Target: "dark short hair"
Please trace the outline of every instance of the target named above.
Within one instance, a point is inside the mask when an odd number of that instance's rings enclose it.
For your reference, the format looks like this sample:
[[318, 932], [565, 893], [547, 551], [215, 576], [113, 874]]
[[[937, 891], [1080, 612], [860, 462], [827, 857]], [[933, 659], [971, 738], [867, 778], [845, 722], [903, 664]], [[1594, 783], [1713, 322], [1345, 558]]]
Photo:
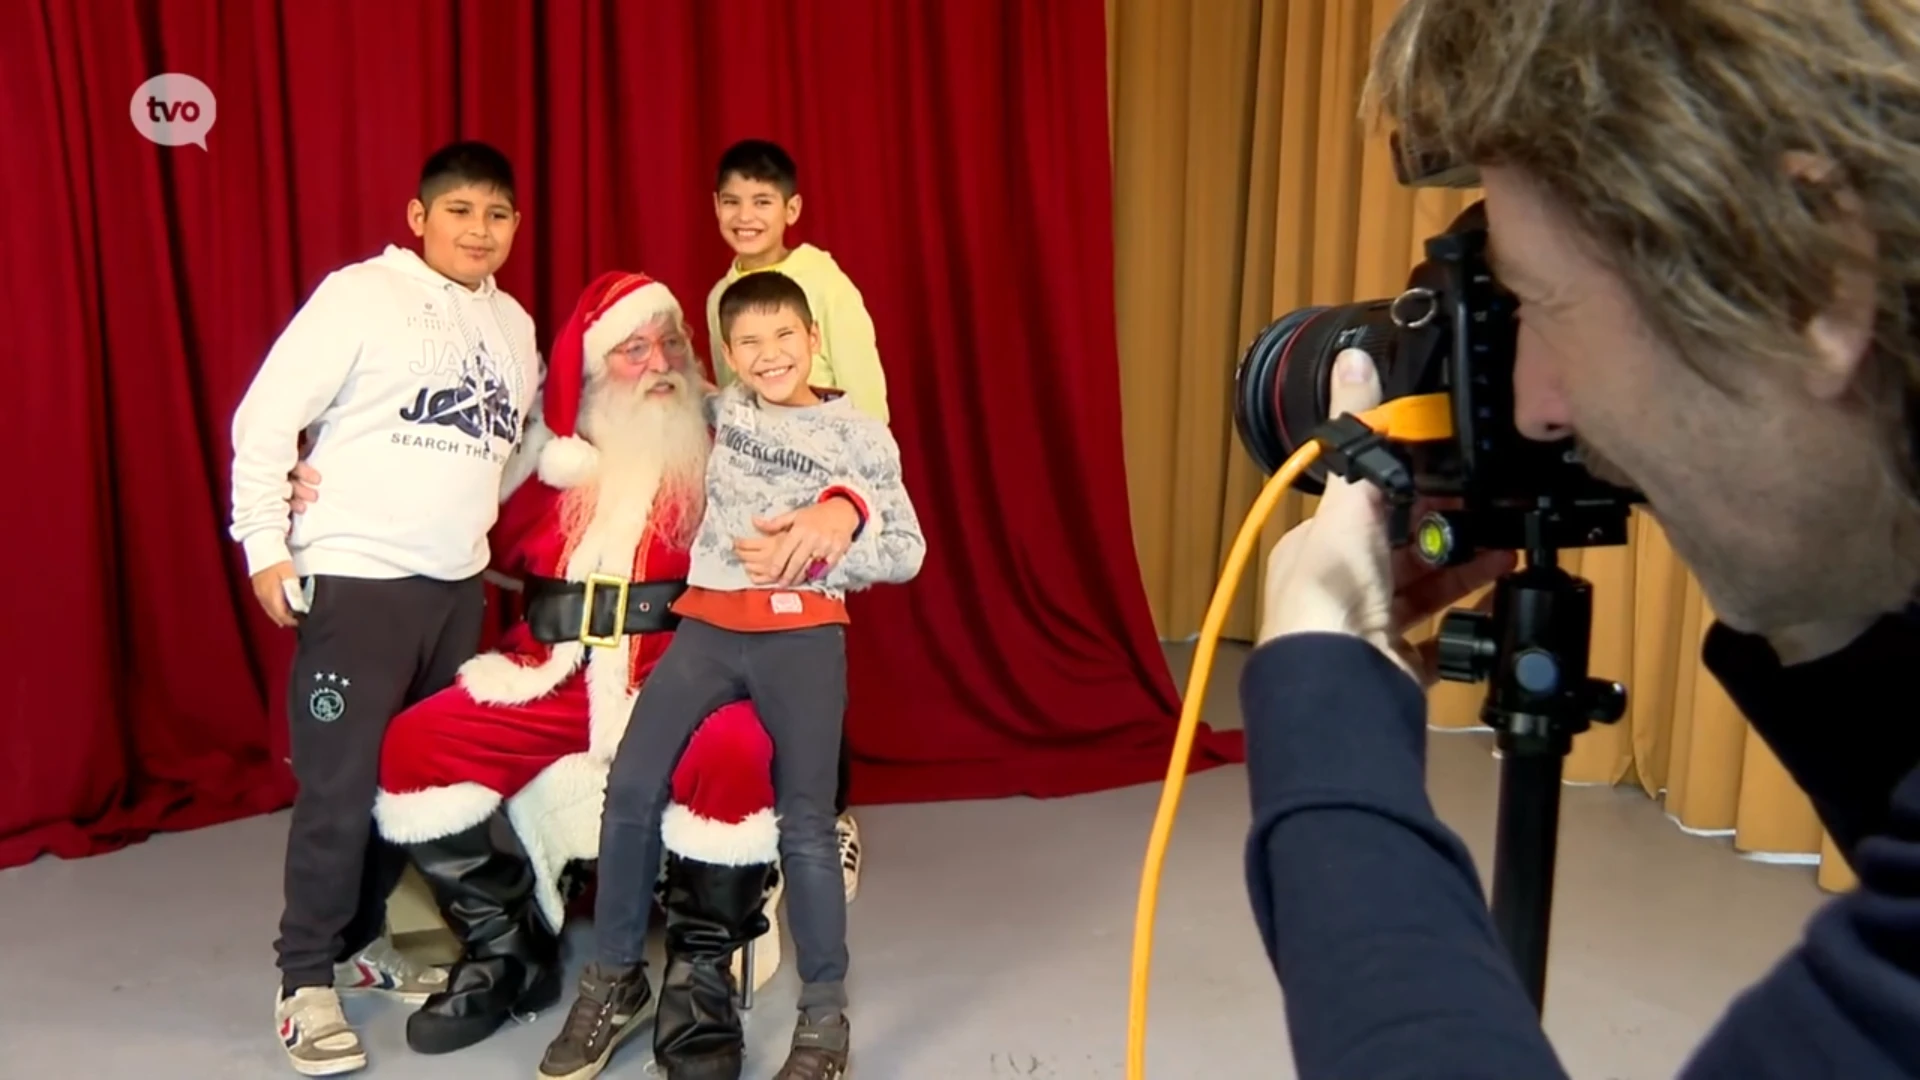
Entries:
[[750, 311], [769, 313], [790, 309], [797, 314], [804, 325], [812, 327], [813, 317], [805, 292], [793, 279], [778, 271], [768, 270], [748, 273], [736, 281], [724, 291], [718, 303], [718, 314], [722, 343], [729, 342], [733, 323], [740, 314]]
[[717, 193], [733, 177], [770, 184], [779, 189], [785, 198], [791, 198], [797, 190], [797, 168], [793, 159], [786, 150], [774, 142], [758, 139], [748, 139], [736, 143], [725, 151], [718, 166], [715, 187]]
[[487, 143], [469, 140], [456, 142], [441, 148], [428, 157], [421, 170], [418, 197], [423, 204], [430, 208], [434, 200], [451, 190], [466, 185], [492, 188], [502, 194], [510, 204], [516, 201], [515, 179], [512, 165], [504, 153]]

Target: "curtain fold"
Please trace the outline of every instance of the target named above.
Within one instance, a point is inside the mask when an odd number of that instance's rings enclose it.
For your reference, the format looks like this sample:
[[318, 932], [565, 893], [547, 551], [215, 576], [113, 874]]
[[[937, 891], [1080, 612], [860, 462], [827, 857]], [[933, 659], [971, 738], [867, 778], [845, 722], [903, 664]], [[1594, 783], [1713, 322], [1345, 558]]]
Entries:
[[[1370, 49], [1399, 0], [1227, 0], [1201, 5], [1172, 0], [1109, 0], [1109, 91], [1115, 178], [1116, 290], [1125, 440], [1135, 542], [1154, 620], [1163, 639], [1197, 633], [1236, 530], [1263, 481], [1232, 430], [1232, 382], [1241, 353], [1263, 326], [1293, 308], [1394, 295], [1423, 253], [1423, 242], [1478, 196], [1472, 191], [1412, 191], [1397, 185], [1385, 138], [1365, 131], [1357, 115]], [[1564, 564], [1595, 584], [1592, 672], [1629, 685], [1628, 717], [1582, 735], [1566, 765], [1567, 783], [1638, 785], [1687, 830], [1730, 838], [1734, 850], [1767, 858], [1818, 863], [1821, 886], [1841, 890], [1852, 881], [1805, 798], [1699, 662], [1697, 649], [1712, 617], [1697, 586], [1650, 517], [1636, 513], [1627, 547], [1566, 553]], [[1441, 683], [1432, 693], [1432, 723], [1441, 728], [1477, 727], [1482, 688]], [[1227, 636], [1253, 638], [1263, 567], [1250, 565], [1231, 607]], [[1261, 550], [1311, 512], [1313, 500], [1290, 494], [1264, 529]]]

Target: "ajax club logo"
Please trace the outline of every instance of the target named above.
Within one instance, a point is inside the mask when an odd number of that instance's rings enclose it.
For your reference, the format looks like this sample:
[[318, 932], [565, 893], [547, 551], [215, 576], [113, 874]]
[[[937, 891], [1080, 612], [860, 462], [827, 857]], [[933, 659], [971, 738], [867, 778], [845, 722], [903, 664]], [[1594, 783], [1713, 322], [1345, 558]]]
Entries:
[[350, 679], [341, 677], [334, 673], [316, 673], [312, 676], [315, 686], [309, 695], [309, 712], [314, 719], [323, 723], [330, 723], [339, 719], [345, 712], [346, 704], [341, 691], [351, 687]]

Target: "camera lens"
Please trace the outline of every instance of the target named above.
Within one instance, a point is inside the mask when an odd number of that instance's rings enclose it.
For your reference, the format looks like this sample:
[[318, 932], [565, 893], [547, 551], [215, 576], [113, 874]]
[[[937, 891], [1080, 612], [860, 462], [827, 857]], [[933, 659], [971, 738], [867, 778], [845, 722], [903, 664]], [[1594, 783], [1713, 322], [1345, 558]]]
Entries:
[[[1389, 299], [1345, 305], [1307, 307], [1287, 314], [1268, 326], [1254, 339], [1241, 360], [1236, 376], [1234, 403], [1235, 426], [1241, 442], [1263, 473], [1271, 476], [1328, 418], [1332, 367], [1340, 351], [1357, 347], [1372, 356], [1384, 386], [1388, 382], [1395, 349]], [[1295, 484], [1296, 489], [1316, 496], [1324, 490], [1326, 467], [1316, 461]]]

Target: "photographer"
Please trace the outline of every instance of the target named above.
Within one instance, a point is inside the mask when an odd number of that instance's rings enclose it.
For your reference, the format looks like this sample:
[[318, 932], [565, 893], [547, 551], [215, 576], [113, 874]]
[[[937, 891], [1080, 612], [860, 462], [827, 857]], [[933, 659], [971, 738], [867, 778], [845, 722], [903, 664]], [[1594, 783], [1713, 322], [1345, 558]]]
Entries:
[[[1811, 799], [1861, 883], [1814, 916], [1801, 943], [1733, 1004], [1680, 1074], [1688, 1080], [1920, 1077], [1920, 613], [1920, 505], [1912, 411], [1920, 382], [1914, 299], [1920, 280], [1920, 0], [1836, 3], [1825, 0], [1559, 0], [1408, 0], [1377, 50], [1371, 91], [1410, 151], [1479, 167], [1495, 272], [1522, 304], [1514, 379], [1517, 427], [1531, 439], [1578, 438], [1596, 475], [1638, 488], [1720, 618], [1703, 643], [1704, 661]], [[1436, 817], [1424, 792], [1425, 667], [1401, 634], [1511, 566], [1503, 556], [1424, 578], [1388, 547], [1378, 491], [1333, 481], [1316, 515], [1272, 551], [1260, 638], [1241, 681], [1254, 811], [1247, 864], [1253, 909], [1285, 994], [1295, 1058], [1302, 1080], [1479, 1077], [1519, 1080], [1566, 1075], [1500, 942], [1466, 848]], [[1335, 369], [1332, 411], [1364, 410], [1380, 400], [1379, 379], [1365, 353], [1344, 353]]]

